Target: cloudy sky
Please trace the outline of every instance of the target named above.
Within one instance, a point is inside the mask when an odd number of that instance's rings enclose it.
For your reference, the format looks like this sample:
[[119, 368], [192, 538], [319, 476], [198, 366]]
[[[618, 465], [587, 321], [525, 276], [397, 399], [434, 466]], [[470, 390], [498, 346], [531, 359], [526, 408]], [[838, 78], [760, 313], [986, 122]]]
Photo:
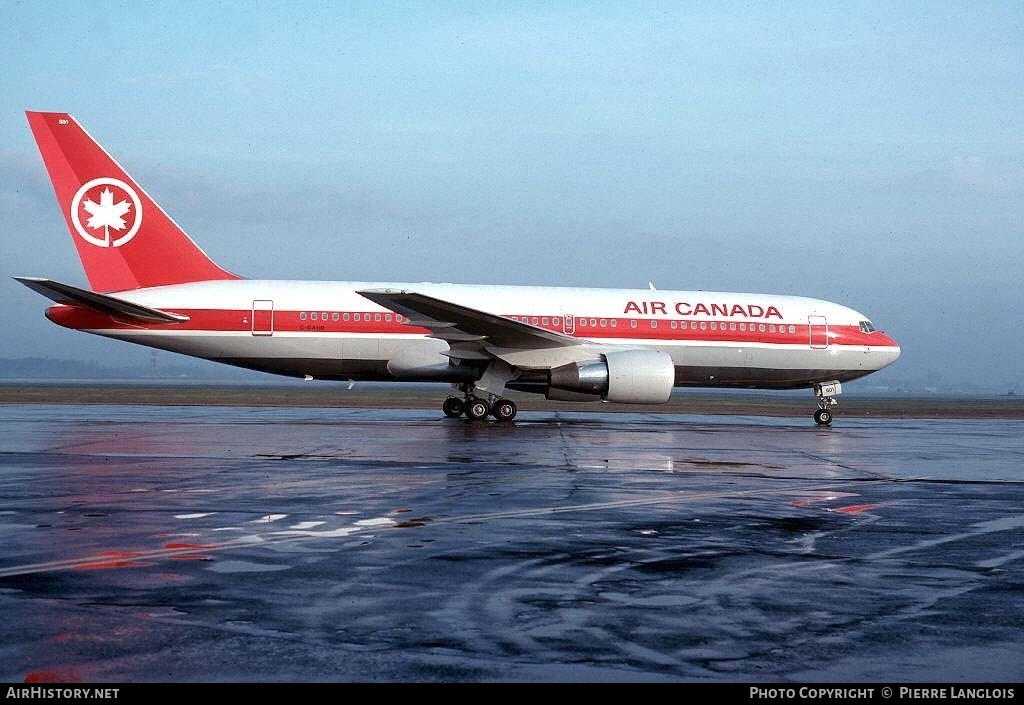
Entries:
[[[82, 272], [24, 118], [24, 109], [71, 111], [219, 264], [243, 275], [262, 278], [423, 280], [630, 287], [774, 292], [826, 298], [861, 309], [905, 346], [903, 359], [876, 379], [1024, 386], [1024, 288], [1024, 3], [1000, 3], [508, 3], [218, 3], [0, 2], [5, 29], [0, 146], [1, 273], [39, 275], [84, 285]], [[0, 357], [42, 356], [133, 364], [150, 359], [147, 351], [57, 328], [41, 317], [46, 301], [9, 279], [2, 287]]]

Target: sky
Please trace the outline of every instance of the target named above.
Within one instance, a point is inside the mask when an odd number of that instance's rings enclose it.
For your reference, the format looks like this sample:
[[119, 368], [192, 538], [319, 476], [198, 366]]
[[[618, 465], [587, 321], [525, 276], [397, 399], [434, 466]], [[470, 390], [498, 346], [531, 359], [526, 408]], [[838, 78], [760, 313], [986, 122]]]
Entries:
[[[873, 378], [879, 382], [1024, 388], [1021, 267], [1024, 251], [1024, 3], [919, 3], [373, 2], [0, 2], [5, 32], [0, 94], [0, 220], [4, 227], [0, 274], [44, 276], [80, 285], [86, 282], [24, 117], [24, 109], [70, 111], [221, 266], [248, 277], [527, 284], [717, 290], [805, 295], [839, 302], [863, 312], [902, 344], [903, 358]], [[42, 356], [128, 365], [150, 360], [146, 350], [58, 328], [43, 318], [46, 301], [10, 279], [0, 283], [0, 358]]]

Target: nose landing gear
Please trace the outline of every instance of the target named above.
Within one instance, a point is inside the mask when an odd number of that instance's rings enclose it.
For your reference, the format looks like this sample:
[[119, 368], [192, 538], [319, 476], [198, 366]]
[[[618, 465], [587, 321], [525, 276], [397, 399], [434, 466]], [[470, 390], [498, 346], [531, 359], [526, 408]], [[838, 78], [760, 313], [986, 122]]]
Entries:
[[820, 426], [827, 426], [831, 424], [833, 416], [830, 409], [839, 404], [835, 397], [841, 395], [842, 391], [841, 383], [836, 380], [814, 384], [813, 392], [818, 399], [818, 408], [813, 415], [815, 423]]

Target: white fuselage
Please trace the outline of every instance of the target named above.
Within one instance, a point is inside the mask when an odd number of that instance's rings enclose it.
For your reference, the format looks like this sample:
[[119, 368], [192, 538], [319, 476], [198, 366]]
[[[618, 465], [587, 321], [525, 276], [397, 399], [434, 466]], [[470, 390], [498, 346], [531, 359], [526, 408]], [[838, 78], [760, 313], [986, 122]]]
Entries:
[[[872, 329], [866, 316], [844, 306], [812, 298], [719, 292], [600, 289], [419, 283], [232, 280], [178, 284], [116, 293], [121, 299], [189, 317], [181, 324], [142, 325], [63, 306], [52, 307], [47, 315], [62, 325], [105, 336], [272, 373], [327, 379], [379, 380], [416, 379], [390, 364], [404, 349], [425, 344], [429, 331], [356, 293], [361, 290], [411, 291], [580, 339], [596, 355], [607, 349], [636, 348], [660, 350], [670, 355], [676, 371], [675, 385], [786, 388], [805, 387], [827, 379], [848, 380], [860, 377], [893, 363], [901, 352], [893, 339]], [[548, 369], [562, 363], [558, 351], [498, 350], [495, 355], [526, 371]], [[465, 381], [470, 360], [449, 376], [433, 373], [419, 377], [439, 381]], [[447, 343], [434, 340], [443, 356]]]

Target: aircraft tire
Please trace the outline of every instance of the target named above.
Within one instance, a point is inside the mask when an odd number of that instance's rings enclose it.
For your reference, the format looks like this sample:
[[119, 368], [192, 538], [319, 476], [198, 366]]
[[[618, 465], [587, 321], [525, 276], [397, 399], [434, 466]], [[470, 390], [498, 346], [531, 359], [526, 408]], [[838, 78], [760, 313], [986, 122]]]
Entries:
[[491, 412], [495, 419], [501, 422], [507, 422], [513, 420], [517, 413], [517, 405], [511, 400], [502, 398], [495, 402], [492, 407]]
[[465, 405], [462, 400], [456, 397], [447, 397], [442, 405], [442, 410], [445, 415], [450, 418], [456, 418], [462, 415], [464, 411]]
[[475, 397], [469, 399], [464, 410], [465, 416], [472, 421], [480, 420], [486, 417], [489, 411], [488, 404], [483, 400]]

